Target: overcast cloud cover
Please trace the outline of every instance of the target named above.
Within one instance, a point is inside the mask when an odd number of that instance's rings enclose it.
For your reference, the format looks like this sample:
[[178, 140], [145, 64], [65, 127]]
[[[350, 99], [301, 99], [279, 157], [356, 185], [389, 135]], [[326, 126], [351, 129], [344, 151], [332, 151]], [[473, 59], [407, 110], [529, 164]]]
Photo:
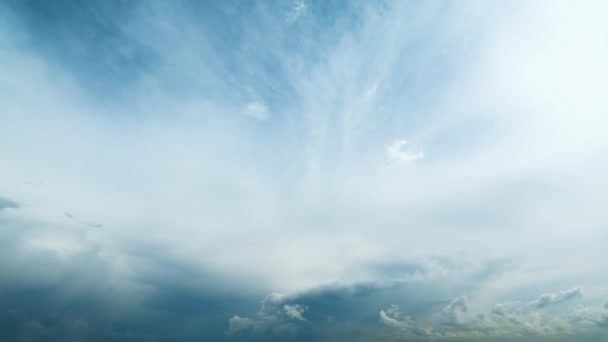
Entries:
[[608, 4], [604, 1], [188, 1], [44, 1], [0, 0], [0, 339], [9, 341], [236, 340], [295, 340], [498, 341], [568, 341], [608, 339], [608, 176]]

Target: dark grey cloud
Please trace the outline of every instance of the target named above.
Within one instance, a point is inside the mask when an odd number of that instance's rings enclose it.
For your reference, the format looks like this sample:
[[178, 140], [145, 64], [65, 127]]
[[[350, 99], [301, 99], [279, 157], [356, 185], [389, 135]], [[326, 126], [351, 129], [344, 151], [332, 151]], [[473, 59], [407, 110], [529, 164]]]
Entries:
[[[491, 260], [474, 266], [465, 262], [442, 257], [437, 257], [417, 261], [389, 264], [381, 264], [375, 274], [387, 280], [345, 284], [331, 284], [287, 294], [273, 293], [266, 296], [256, 312], [237, 312], [230, 318], [227, 333], [231, 336], [238, 336], [250, 338], [271, 338], [282, 335], [301, 340], [326, 338], [330, 340], [339, 339], [369, 340], [391, 338], [418, 338], [432, 336], [432, 331], [415, 320], [436, 315], [435, 319], [443, 326], [466, 326], [469, 309], [468, 300], [464, 295], [453, 298], [453, 292], [474, 292], [478, 285], [495, 277], [506, 269], [504, 265], [511, 262]], [[401, 332], [407, 331], [406, 335], [393, 333], [384, 329], [388, 326]]]
[[[516, 306], [498, 313], [471, 310], [468, 300], [464, 295], [456, 297], [444, 306], [412, 315], [404, 313], [398, 305], [391, 305], [378, 311], [375, 319], [371, 320], [359, 317], [353, 310], [353, 315], [339, 318], [329, 315], [322, 320], [312, 320], [310, 314], [319, 311], [319, 307], [283, 303], [310, 303], [311, 293], [305, 294], [283, 295], [275, 293], [269, 295], [263, 300], [260, 310], [252, 316], [233, 315], [228, 321], [227, 335], [241, 339], [258, 339], [289, 338], [297, 340], [354, 340], [443, 341], [504, 341], [516, 340], [527, 341], [562, 341], [564, 335], [573, 338], [589, 336], [606, 336], [602, 330], [608, 320], [608, 311], [602, 306], [581, 306], [566, 314], [553, 313], [530, 304], [525, 304], [523, 309]], [[329, 293], [355, 294], [358, 290], [349, 290], [346, 285], [339, 290], [335, 288], [327, 291]], [[302, 319], [289, 314], [289, 310], [297, 307], [304, 310], [299, 310]], [[319, 297], [323, 297], [325, 292], [322, 288], [312, 292]], [[343, 299], [353, 299], [347, 295]], [[358, 307], [357, 311], [365, 310]]]
[[[73, 276], [81, 278], [91, 277], [85, 284], [75, 286], [69, 283], [79, 283], [79, 278], [70, 279], [72, 275], [63, 273], [61, 283], [45, 285], [46, 286], [13, 282], [9, 286], [5, 284], [0, 295], [0, 300], [3, 304], [0, 313], [0, 336], [4, 336], [3, 340], [47, 340], [60, 340], [64, 339], [85, 340], [98, 337], [110, 340], [123, 340], [127, 338], [147, 339], [151, 338], [184, 339], [192, 338], [223, 339], [228, 326], [227, 319], [232, 312], [243, 310], [255, 301], [238, 293], [232, 295], [208, 289], [197, 290], [179, 285], [170, 286], [162, 285], [162, 282], [142, 284], [135, 283], [124, 287], [117, 286], [110, 281], [111, 272], [103, 269], [105, 265], [100, 261], [87, 260], [86, 265], [80, 267], [94, 268], [97, 272], [92, 275], [74, 265], [70, 267], [69, 272], [74, 272]], [[172, 279], [177, 283], [188, 283], [188, 278], [183, 274], [182, 277]]]
[[[0, 251], [1, 269], [0, 300], [3, 304], [0, 313], [1, 337], [5, 340], [116, 340], [257, 340], [385, 340], [456, 339], [474, 335], [474, 330], [489, 336], [505, 336], [511, 333], [544, 334], [561, 331], [559, 320], [537, 321], [532, 310], [547, 311], [529, 303], [524, 305], [530, 312], [506, 311], [503, 315], [472, 312], [466, 295], [454, 296], [454, 292], [475, 294], [477, 285], [493, 279], [505, 269], [506, 262], [491, 261], [467, 266], [461, 262], [443, 257], [407, 262], [403, 266], [379, 267], [386, 272], [386, 280], [346, 284], [332, 284], [285, 294], [274, 293], [264, 296], [224, 276], [189, 266], [172, 258], [168, 250], [153, 245], [125, 246], [120, 255], [108, 258], [114, 250], [81, 234], [74, 234], [80, 249], [67, 255], [59, 252], [28, 250], [28, 238], [40, 233], [38, 225], [24, 222], [10, 222], [0, 227], [11, 234], [3, 242]], [[605, 320], [603, 307], [577, 313], [579, 325], [601, 326]], [[570, 301], [580, 288], [548, 294], [554, 304]], [[129, 267], [127, 273], [112, 261], [117, 258], [128, 261]], [[394, 269], [399, 270], [400, 279], [394, 279]]]
[[[128, 247], [118, 254], [114, 249], [94, 241], [77, 232], [69, 236], [76, 243], [73, 251], [59, 249], [31, 249], [37, 234], [44, 234], [45, 229], [34, 223], [15, 221], [2, 221], [0, 225], [0, 279], [0, 341], [63, 341], [108, 340], [113, 341], [158, 339], [181, 340], [226, 339], [227, 320], [234, 312], [255, 310], [259, 302], [259, 295], [253, 295], [241, 286], [226, 286], [234, 281], [213, 273], [186, 266], [165, 255], [162, 250], [136, 246]], [[115, 263], [116, 258], [129, 261], [128, 272]]]

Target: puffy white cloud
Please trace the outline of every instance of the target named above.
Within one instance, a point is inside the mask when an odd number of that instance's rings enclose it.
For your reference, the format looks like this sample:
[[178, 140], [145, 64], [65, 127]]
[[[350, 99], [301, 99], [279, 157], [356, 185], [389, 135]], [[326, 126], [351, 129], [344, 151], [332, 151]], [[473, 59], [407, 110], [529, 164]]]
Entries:
[[303, 321], [307, 320], [301, 315], [307, 310], [307, 308], [297, 304], [293, 305], [289, 305], [287, 304], [283, 306], [285, 313], [290, 317], [298, 320]]
[[244, 331], [253, 327], [255, 323], [252, 319], [244, 317], [239, 317], [238, 315], [234, 315], [233, 317], [229, 319], [229, 326], [228, 333], [230, 334], [234, 334], [241, 333]]
[[399, 322], [395, 319], [390, 317], [386, 314], [384, 310], [380, 310], [379, 316], [380, 322], [390, 327], [398, 328], [402, 327], [405, 323]]

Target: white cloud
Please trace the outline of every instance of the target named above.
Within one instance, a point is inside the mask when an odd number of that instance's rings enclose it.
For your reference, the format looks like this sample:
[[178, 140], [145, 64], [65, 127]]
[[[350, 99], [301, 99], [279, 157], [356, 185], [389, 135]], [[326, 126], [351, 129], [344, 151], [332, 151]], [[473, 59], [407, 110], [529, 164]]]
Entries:
[[289, 305], [287, 304], [283, 306], [285, 313], [291, 318], [296, 319], [301, 321], [305, 321], [305, 318], [302, 316], [304, 312], [308, 308], [297, 304], [293, 305]]
[[381, 310], [379, 314], [379, 318], [382, 323], [390, 327], [399, 328], [403, 327], [404, 323], [399, 322], [395, 319], [390, 317], [386, 314], [384, 310]]
[[229, 328], [228, 333], [231, 334], [241, 333], [242, 332], [253, 327], [255, 323], [252, 319], [244, 317], [239, 317], [238, 315], [234, 315], [233, 317], [229, 319]]
[[543, 294], [538, 300], [531, 304], [538, 308], [542, 308], [558, 304], [562, 302], [567, 301], [573, 299], [582, 297], [582, 289], [580, 286], [571, 289], [554, 293]]
[[443, 308], [442, 313], [444, 315], [444, 319], [445, 324], [460, 325], [465, 323], [467, 313], [468, 309], [468, 299], [463, 295], [452, 300], [448, 305]]
[[[217, 90], [217, 97], [199, 95], [202, 85], [183, 75], [203, 73], [211, 81], [239, 77], [238, 71], [216, 68], [223, 59], [197, 24], [177, 8], [167, 11], [138, 11], [120, 32], [146, 32], [140, 38], [158, 57], [160, 70], [152, 68], [116, 102], [88, 93], [67, 67], [36, 50], [11, 42], [0, 54], [6, 72], [0, 78], [1, 190], [20, 205], [19, 210], [1, 210], [2, 217], [40, 228], [18, 236], [28, 253], [46, 253], [69, 261], [86, 253], [108, 255], [121, 278], [135, 268], [142, 244], [177, 264], [230, 277], [241, 291], [289, 293], [330, 283], [393, 282], [411, 274], [380, 266], [363, 270], [361, 266], [425, 259], [436, 253], [450, 262], [429, 261], [428, 267], [412, 276], [416, 280], [437, 277], [446, 288], [479, 287], [475, 293], [489, 304], [550, 287], [584, 283], [587, 294], [598, 296], [606, 285], [606, 234], [605, 195], [608, 191], [606, 148], [608, 144], [605, 91], [607, 64], [605, 2], [582, 5], [565, 2], [513, 5], [469, 3], [453, 11], [438, 10], [435, 4], [394, 3], [383, 9], [360, 7], [355, 26], [336, 21], [322, 37], [300, 32], [297, 52], [279, 44], [296, 36], [279, 28], [261, 32], [258, 25], [243, 26], [243, 57], [232, 56], [247, 76], [256, 75], [263, 95], [248, 94], [254, 101], [235, 108], [231, 86]], [[546, 321], [545, 311], [559, 310], [582, 293], [576, 289], [544, 295], [536, 301], [503, 303], [481, 317], [475, 316], [477, 299], [436, 310], [453, 327], [478, 324], [480, 331], [557, 332], [565, 318]], [[264, 316], [233, 317], [235, 328], [279, 318], [298, 325], [302, 313], [276, 294], [263, 303]], [[492, 279], [478, 280], [490, 270], [453, 260], [490, 260], [501, 257], [517, 265]], [[263, 137], [247, 129], [247, 117], [262, 121], [280, 116], [276, 129]], [[412, 162], [425, 157], [419, 146], [434, 157], [403, 172], [376, 161], [385, 157], [395, 163]], [[410, 321], [384, 309], [379, 316], [383, 324], [408, 326]], [[287, 19], [294, 22], [306, 13], [306, 3], [297, 0]], [[282, 79], [269, 77], [262, 66], [270, 60]], [[24, 30], [12, 27], [1, 32], [3, 41]], [[460, 295], [445, 289], [429, 301]], [[399, 139], [386, 146], [386, 136], [406, 136], [413, 143]], [[585, 322], [601, 321], [603, 314], [597, 307], [593, 316]], [[31, 265], [23, 251], [15, 265]], [[184, 94], [164, 90], [177, 83]], [[249, 60], [256, 52], [269, 60]], [[65, 210], [80, 220], [65, 220]], [[24, 183], [30, 179], [41, 180], [38, 186]], [[283, 12], [274, 24], [284, 24]], [[92, 247], [81, 250], [82, 240]], [[263, 18], [273, 17], [259, 8]], [[420, 41], [419, 32], [430, 34]]]
[[294, 0], [292, 6], [291, 10], [287, 13], [286, 18], [287, 23], [292, 23], [298, 20], [301, 16], [306, 14], [307, 9], [307, 5], [305, 1], [303, 0]]
[[247, 104], [245, 108], [245, 114], [248, 116], [261, 121], [265, 121], [269, 119], [270, 117], [270, 113], [267, 107], [264, 103], [260, 102], [252, 102], [248, 104]]
[[407, 140], [395, 140], [392, 144], [387, 147], [386, 152], [387, 157], [390, 161], [401, 162], [406, 162], [414, 160], [423, 158], [423, 154], [422, 152], [411, 147]]
[[[432, 336], [438, 337], [461, 338], [483, 338], [517, 336], [569, 335], [589, 332], [602, 326], [608, 322], [608, 310], [599, 306], [580, 306], [573, 310], [561, 311], [553, 311], [541, 310], [536, 301], [525, 304], [521, 302], [510, 302], [496, 305], [491, 313], [479, 312], [471, 312], [466, 297], [460, 296], [453, 300], [437, 314], [431, 314], [427, 317], [420, 317], [415, 321], [403, 317], [399, 311], [394, 308], [380, 312], [380, 321], [387, 326], [403, 331], [404, 336], [420, 335], [421, 332], [425, 332]], [[571, 298], [570, 293], [581, 293], [578, 287], [571, 290], [560, 291], [556, 294], [550, 294], [555, 298]], [[388, 316], [389, 310], [394, 317]]]

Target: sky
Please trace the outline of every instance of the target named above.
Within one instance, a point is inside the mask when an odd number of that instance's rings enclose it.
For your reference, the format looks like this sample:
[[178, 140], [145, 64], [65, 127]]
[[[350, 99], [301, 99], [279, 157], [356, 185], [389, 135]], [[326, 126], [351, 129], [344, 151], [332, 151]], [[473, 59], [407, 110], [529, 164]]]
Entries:
[[8, 341], [161, 341], [240, 340], [357, 341], [563, 341], [608, 339], [608, 223], [608, 29], [606, 1], [340, 1], [336, 0], [206, 1], [68, 1], [0, 0], [0, 339]]

